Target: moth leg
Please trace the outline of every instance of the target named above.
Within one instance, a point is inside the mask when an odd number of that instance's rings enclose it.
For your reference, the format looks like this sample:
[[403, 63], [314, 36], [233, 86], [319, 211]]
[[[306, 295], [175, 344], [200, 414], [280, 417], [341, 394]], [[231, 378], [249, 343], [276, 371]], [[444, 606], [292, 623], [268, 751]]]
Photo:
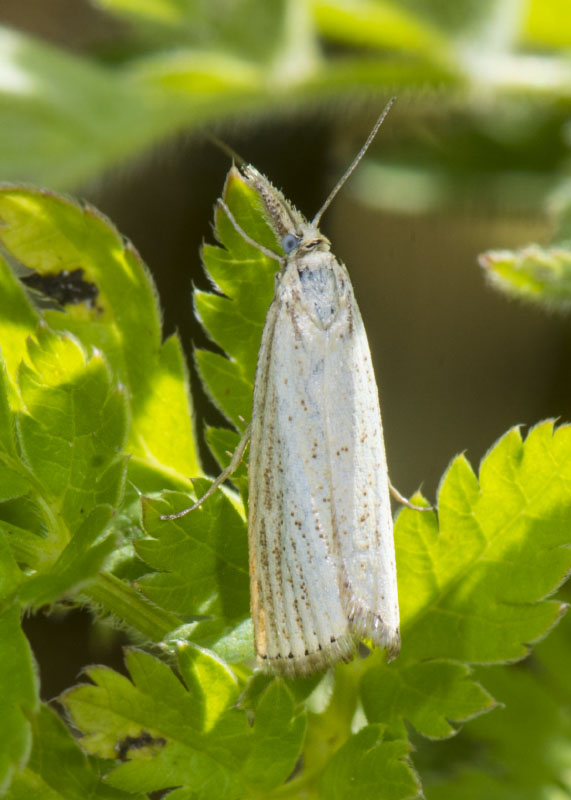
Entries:
[[409, 502], [389, 481], [389, 489], [391, 493], [395, 500], [409, 509], [423, 512], [435, 510], [433, 506], [418, 506]]
[[269, 258], [276, 260], [282, 263], [285, 259], [277, 253], [252, 239], [243, 229], [236, 220], [228, 207], [222, 199], [218, 199], [217, 203], [224, 211], [235, 230], [246, 242], [257, 249]]
[[250, 426], [248, 426], [235, 450], [230, 463], [214, 481], [205, 494], [192, 506], [174, 514], [163, 515], [159, 518], [162, 520], [172, 520], [180, 518], [184, 516], [197, 508], [215, 492], [236, 470], [241, 460], [250, 437]]

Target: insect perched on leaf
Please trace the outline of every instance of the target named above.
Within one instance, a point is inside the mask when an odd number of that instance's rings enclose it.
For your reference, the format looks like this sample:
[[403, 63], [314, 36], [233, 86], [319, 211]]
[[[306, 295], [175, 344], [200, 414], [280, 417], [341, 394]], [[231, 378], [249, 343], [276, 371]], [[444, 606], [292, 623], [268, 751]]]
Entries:
[[251, 605], [257, 658], [272, 671], [292, 677], [311, 674], [352, 656], [361, 637], [386, 650], [389, 659], [397, 655], [400, 648], [398, 595], [389, 484], [378, 395], [366, 334], [346, 268], [336, 259], [318, 225], [325, 210], [361, 159], [393, 103], [391, 99], [349, 170], [345, 173], [313, 220], [309, 222], [251, 164], [242, 169], [243, 180], [258, 193], [265, 207], [267, 219], [286, 255], [280, 255], [254, 241], [241, 229], [223, 200], [218, 201], [234, 227], [249, 243], [280, 263], [274, 298], [266, 317], [256, 369], [252, 422], [227, 468], [195, 506], [162, 519], [176, 519], [199, 505], [236, 469], [250, 435], [249, 480], [249, 534]]

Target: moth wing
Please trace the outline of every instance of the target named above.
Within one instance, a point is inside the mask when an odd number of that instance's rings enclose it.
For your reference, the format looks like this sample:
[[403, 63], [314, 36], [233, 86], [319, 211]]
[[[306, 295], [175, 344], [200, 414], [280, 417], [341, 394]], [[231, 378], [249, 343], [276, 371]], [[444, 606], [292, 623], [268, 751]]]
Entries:
[[366, 332], [347, 277], [348, 289], [346, 311], [330, 329], [331, 339], [325, 365], [325, 391], [337, 400], [328, 406], [327, 440], [330, 448], [330, 466], [333, 512], [339, 545], [343, 584], [343, 605], [351, 627], [357, 635], [369, 638], [378, 646], [386, 648], [389, 656], [395, 656], [400, 649], [399, 616], [395, 558], [388, 475], [378, 394]]
[[355, 647], [354, 636], [349, 627], [346, 606], [341, 597], [341, 555], [333, 526], [332, 493], [328, 471], [327, 439], [329, 432], [326, 398], [323, 391], [329, 340], [329, 333], [311, 328], [311, 336], [301, 335], [298, 326], [308, 323], [303, 316], [296, 318], [296, 310], [274, 301], [267, 318], [260, 351], [255, 386], [250, 458], [249, 531], [252, 616], [254, 621], [256, 648], [259, 658], [274, 670], [290, 675], [308, 674], [352, 655]]

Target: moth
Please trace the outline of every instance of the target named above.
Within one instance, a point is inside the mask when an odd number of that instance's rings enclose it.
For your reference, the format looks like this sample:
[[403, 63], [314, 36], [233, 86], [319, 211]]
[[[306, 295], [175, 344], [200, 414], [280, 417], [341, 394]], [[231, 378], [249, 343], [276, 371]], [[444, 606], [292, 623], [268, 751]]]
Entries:
[[230, 465], [194, 507], [164, 518], [180, 517], [204, 501], [237, 466], [250, 436], [249, 479], [249, 549], [252, 617], [257, 658], [270, 671], [292, 677], [309, 675], [353, 657], [358, 641], [363, 638], [386, 650], [388, 658], [396, 657], [400, 648], [398, 593], [388, 475], [378, 394], [366, 333], [346, 267], [332, 254], [330, 242], [319, 230], [320, 217], [360, 161], [394, 101], [389, 102], [356, 159], [310, 223], [253, 165], [243, 167], [243, 178], [261, 197], [268, 221], [282, 247], [283, 257], [252, 240], [240, 227], [223, 201], [219, 201], [236, 230], [250, 243], [280, 263], [274, 298], [267, 314], [258, 357], [251, 424]]

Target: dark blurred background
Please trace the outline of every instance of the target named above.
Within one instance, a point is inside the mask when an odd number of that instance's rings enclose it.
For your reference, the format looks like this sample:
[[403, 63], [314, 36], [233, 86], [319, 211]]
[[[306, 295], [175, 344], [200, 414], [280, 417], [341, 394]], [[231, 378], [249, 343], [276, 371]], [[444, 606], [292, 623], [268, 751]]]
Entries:
[[[69, 192], [94, 204], [134, 243], [155, 277], [163, 307], [165, 336], [178, 330], [191, 363], [193, 347], [208, 345], [192, 311], [192, 285], [208, 288], [198, 252], [202, 241], [213, 241], [211, 226], [214, 203], [223, 186], [230, 159], [207, 138], [212, 131], [271, 179], [300, 210], [312, 217], [359, 148], [387, 99], [395, 92], [399, 98], [379, 134], [371, 154], [325, 216], [322, 226], [337, 256], [347, 264], [366, 325], [380, 390], [391, 481], [407, 496], [420, 486], [431, 501], [450, 459], [464, 451], [474, 467], [497, 438], [514, 425], [530, 426], [547, 417], [570, 419], [570, 324], [567, 317], [508, 299], [488, 286], [476, 259], [482, 251], [549, 242], [557, 224], [548, 213], [548, 198], [567, 181], [568, 157], [565, 122], [571, 100], [570, 89], [518, 84], [526, 73], [511, 74], [500, 58], [469, 67], [470, 46], [483, 37], [486, 18], [476, 15], [475, 32], [462, 31], [457, 19], [436, 16], [429, 24], [454, 43], [454, 58], [389, 48], [364, 80], [347, 73], [318, 90], [273, 100], [266, 110], [262, 101], [241, 104], [227, 95], [219, 96], [215, 112], [194, 116], [192, 106], [160, 136], [156, 125], [146, 144], [130, 145], [128, 122], [114, 134], [122, 147], [98, 161], [85, 151], [95, 166], [52, 186], [49, 153], [45, 155], [46, 168], [0, 158], [1, 179], [24, 180]], [[74, 56], [131, 79], [144, 60], [145, 77], [152, 71], [152, 60], [169, 52], [168, 37], [150, 37], [129, 19], [78, 0], [2, 0], [0, 23]], [[27, 621], [27, 630], [42, 668], [43, 696], [51, 697], [75, 680], [81, 665], [97, 659], [121, 667], [118, 636], [88, 628], [85, 615], [76, 611], [58, 621], [38, 616]], [[333, 61], [340, 55], [367, 65], [375, 53], [370, 42], [344, 42], [319, 30], [324, 55]], [[538, 57], [554, 58], [571, 35], [562, 33], [563, 44], [531, 37], [529, 18], [523, 40]], [[204, 422], [219, 423], [221, 419], [206, 399], [193, 370], [192, 377], [199, 433]], [[20, 102], [14, 93], [0, 102], [0, 128], [4, 112], [13, 125], [11, 103]], [[178, 84], [165, 116], [192, 91]], [[172, 81], [155, 84], [152, 101], [160, 108], [160, 88], [175, 85]], [[204, 464], [213, 473], [217, 467], [204, 449]], [[59, 149], [62, 163], [77, 141]], [[73, 653], [63, 648], [72, 630]], [[461, 67], [458, 42], [466, 45]], [[411, 13], [416, 5], [410, 1], [401, 7]], [[493, 4], [482, 4], [486, 12], [493, 16]], [[193, 3], [197, 15], [205, 4]]]

